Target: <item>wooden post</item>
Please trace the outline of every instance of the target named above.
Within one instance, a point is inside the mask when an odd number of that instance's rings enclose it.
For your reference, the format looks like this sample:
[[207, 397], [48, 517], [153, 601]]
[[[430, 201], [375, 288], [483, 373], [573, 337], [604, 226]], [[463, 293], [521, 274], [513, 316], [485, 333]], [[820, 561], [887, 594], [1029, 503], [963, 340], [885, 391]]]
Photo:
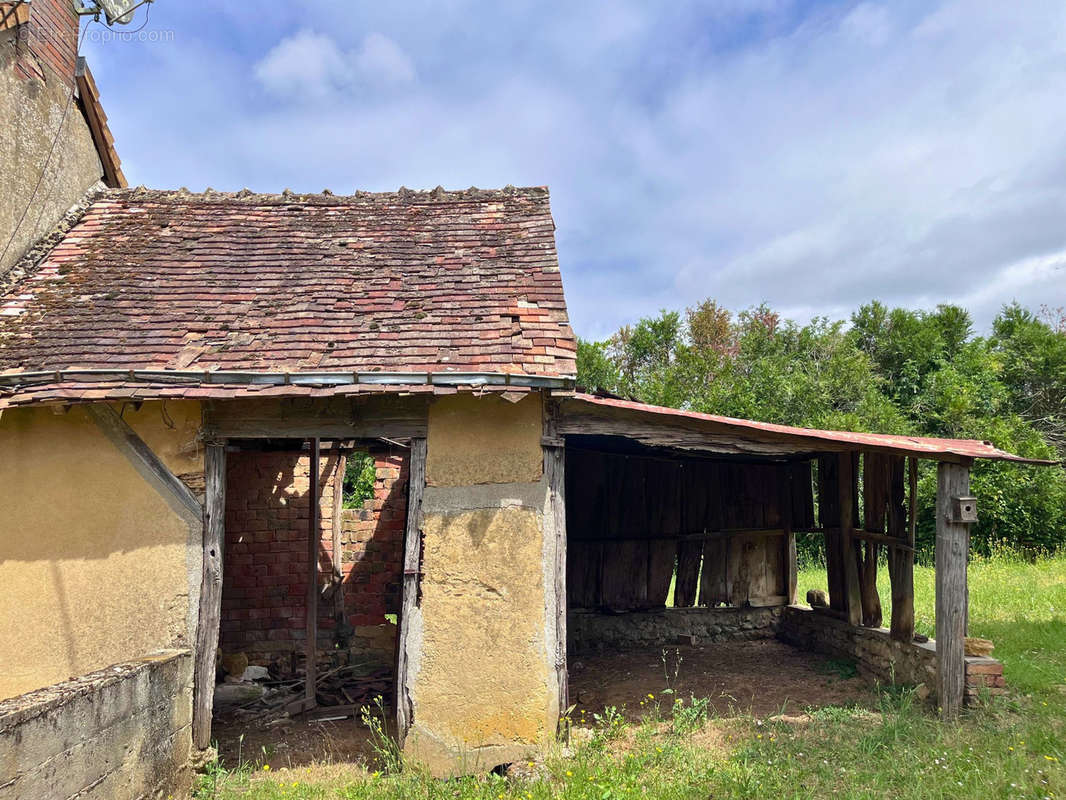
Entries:
[[404, 541], [404, 564], [401, 613], [399, 620], [399, 632], [396, 689], [397, 739], [401, 748], [413, 721], [413, 707], [410, 694], [409, 675], [410, 655], [408, 651], [411, 616], [418, 604], [421, 564], [422, 532], [422, 500], [424, 492], [427, 445], [426, 438], [413, 438], [411, 442], [410, 453], [407, 513]]
[[957, 718], [962, 706], [965, 688], [965, 646], [967, 607], [967, 565], [969, 545], [969, 524], [955, 520], [953, 512], [953, 498], [967, 496], [969, 492], [969, 465], [939, 462], [937, 474], [935, 576], [936, 592], [935, 611], [938, 699], [943, 719], [950, 720]]
[[[914, 473], [916, 482], [916, 463], [913, 457], [905, 460], [903, 456], [890, 456], [889, 482], [888, 534], [907, 547], [889, 547], [888, 554], [892, 603], [890, 635], [894, 640], [906, 643], [912, 642], [914, 630], [914, 598], [913, 575], [914, 553], [913, 527], [908, 518], [908, 511], [905, 507], [904, 476], [907, 461]], [[911, 504], [911, 515], [916, 502], [912, 497]], [[912, 486], [912, 492], [917, 490]]]
[[309, 558], [306, 603], [306, 639], [305, 648], [306, 658], [304, 710], [310, 710], [316, 706], [317, 657], [317, 618], [319, 589], [318, 584], [318, 553], [321, 539], [320, 520], [319, 472], [320, 466], [320, 440], [316, 437], [310, 440], [309, 487], [308, 494], [309, 506], [308, 554]]
[[843, 565], [841, 559], [841, 547], [840, 514], [838, 506], [839, 459], [834, 455], [829, 454], [818, 457], [818, 482], [819, 514], [821, 525], [824, 531], [827, 579], [830, 607], [842, 614], [846, 613], [847, 602], [844, 587]]
[[[863, 456], [863, 477], [864, 515], [863, 530], [884, 535], [889, 491], [889, 456], [880, 453], [866, 452]], [[862, 607], [862, 624], [866, 627], [881, 627], [883, 617], [877, 583], [879, 544], [875, 541], [868, 540], [857, 545], [862, 554], [860, 561], [860, 584]]]
[[332, 521], [331, 531], [332, 537], [332, 574], [334, 618], [338, 628], [343, 625], [345, 618], [343, 579], [343, 500], [346, 465], [346, 456], [339, 442], [334, 449], [336, 470], [334, 475]]
[[224, 444], [210, 443], [205, 446], [205, 503], [203, 511], [203, 544], [202, 581], [199, 602], [199, 617], [196, 640], [194, 673], [193, 742], [201, 750], [210, 746], [211, 728], [220, 619], [223, 569], [222, 549], [224, 532], [226, 477], [226, 456]]
[[798, 579], [796, 542], [793, 521], [793, 471], [791, 465], [785, 465], [781, 470], [781, 483], [780, 516], [783, 530], [784, 586], [788, 604], [795, 604], [797, 600], [797, 589]]
[[565, 714], [568, 707], [567, 631], [566, 556], [567, 549], [565, 495], [565, 446], [544, 446], [544, 472], [548, 487], [553, 526], [554, 542], [553, 586], [556, 616], [555, 668], [560, 715]]
[[840, 537], [846, 605], [845, 610], [850, 623], [857, 626], [862, 624], [862, 603], [858, 569], [856, 541], [853, 535], [856, 510], [855, 506], [856, 486], [855, 453], [845, 452], [838, 455], [838, 500], [840, 519]]

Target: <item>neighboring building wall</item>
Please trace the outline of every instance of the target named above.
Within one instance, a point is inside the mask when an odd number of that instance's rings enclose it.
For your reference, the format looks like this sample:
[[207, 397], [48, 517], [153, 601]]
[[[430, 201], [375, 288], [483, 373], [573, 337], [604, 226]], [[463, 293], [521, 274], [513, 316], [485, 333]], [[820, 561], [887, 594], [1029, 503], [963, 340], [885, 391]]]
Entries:
[[185, 796], [192, 780], [190, 772], [193, 658], [188, 650], [168, 651], [117, 665], [0, 703], [0, 800], [28, 800], [32, 798], [99, 798], [103, 800], [132, 800], [136, 798]]
[[[228, 453], [226, 532], [220, 647], [224, 653], [245, 652], [252, 663], [265, 664], [304, 650], [309, 510], [309, 455], [296, 451], [245, 451]], [[360, 510], [343, 510], [342, 559], [346, 620], [355, 630], [344, 632], [353, 650], [373, 657], [375, 664], [393, 665], [396, 629], [385, 617], [398, 612], [407, 478], [405, 449], [394, 446], [373, 449], [377, 475], [373, 495]], [[320, 585], [327, 586], [332, 572], [332, 520], [337, 460], [329, 448], [321, 454], [321, 475], [319, 571]], [[332, 599], [325, 595], [318, 608], [320, 650], [331, 650], [335, 632]]]
[[[194, 642], [202, 567], [202, 541], [199, 521], [190, 522], [174, 510], [97, 427], [83, 408], [75, 405], [66, 412], [43, 407], [5, 410], [0, 420], [0, 484], [0, 607], [18, 610], [0, 617], [0, 698], [11, 697], [165, 648], [188, 647]], [[138, 411], [127, 405], [122, 417], [153, 447], [173, 473], [203, 475], [202, 456], [196, 437], [200, 422], [199, 404], [189, 401], [144, 404]]]
[[[0, 263], [0, 276], [20, 258], [35, 241], [52, 229], [62, 216], [104, 173], [89, 128], [73, 94], [79, 23], [69, 0], [32, 0], [29, 22], [0, 32], [0, 165], [0, 252], [8, 248]], [[39, 181], [36, 197], [30, 202]]]
[[553, 740], [559, 713], [554, 664], [555, 616], [553, 584], [554, 534], [543, 518], [548, 495], [543, 475], [541, 403], [537, 394], [513, 403], [501, 398], [458, 395], [440, 399], [430, 407], [427, 449], [427, 479], [422, 516], [423, 552], [420, 602], [409, 618], [408, 647], [410, 662], [408, 686], [413, 708], [413, 722], [405, 742], [405, 755], [424, 763], [435, 775], [484, 771], [541, 750]]

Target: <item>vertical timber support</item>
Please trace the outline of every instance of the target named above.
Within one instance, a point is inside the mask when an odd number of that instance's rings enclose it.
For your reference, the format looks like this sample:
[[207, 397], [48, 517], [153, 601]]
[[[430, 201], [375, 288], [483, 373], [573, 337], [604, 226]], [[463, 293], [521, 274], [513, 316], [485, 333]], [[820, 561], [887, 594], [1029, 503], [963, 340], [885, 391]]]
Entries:
[[321, 536], [320, 523], [320, 493], [319, 489], [320, 465], [320, 441], [317, 437], [310, 440], [309, 484], [308, 577], [306, 603], [306, 637], [305, 650], [306, 656], [304, 709], [311, 710], [316, 704], [317, 662], [317, 623], [319, 590], [318, 581], [319, 568], [318, 557]]
[[397, 661], [396, 690], [397, 739], [401, 749], [413, 720], [413, 706], [410, 693], [409, 676], [411, 657], [409, 650], [412, 616], [417, 607], [421, 569], [422, 527], [422, 502], [426, 480], [427, 439], [423, 438], [413, 438], [410, 447], [409, 480], [407, 514], [404, 543], [402, 602], [399, 624], [399, 636]]
[[782, 470], [780, 510], [782, 525], [784, 530], [783, 545], [784, 585], [788, 604], [796, 604], [798, 578], [796, 540], [794, 531], [793, 486], [793, 471], [791, 466], [787, 466]]
[[853, 534], [855, 524], [857, 483], [856, 467], [857, 453], [846, 452], [838, 454], [838, 502], [840, 521], [840, 542], [844, 584], [844, 591], [846, 600], [845, 611], [848, 621], [853, 625], [858, 626], [862, 625], [862, 600], [857, 557], [856, 540]]
[[961, 521], [954, 509], [954, 499], [969, 496], [969, 465], [940, 462], [938, 466], [936, 513], [935, 582], [936, 588], [935, 611], [938, 698], [943, 720], [957, 719], [962, 706], [965, 688], [965, 643], [968, 599], [967, 568], [970, 535], [968, 522]]
[[566, 548], [565, 469], [565, 448], [561, 446], [545, 446], [544, 451], [544, 469], [548, 487], [550, 512], [553, 518], [554, 544], [553, 585], [555, 608], [555, 664], [560, 715], [564, 714], [569, 706], [568, 694], [567, 642]]
[[224, 528], [226, 478], [226, 455], [224, 443], [210, 443], [205, 446], [205, 503], [203, 511], [203, 573], [199, 604], [199, 620], [197, 628], [194, 670], [193, 740], [196, 747], [202, 750], [210, 746], [212, 713], [220, 619], [223, 566], [222, 551]]
[[559, 731], [562, 736], [568, 735], [563, 718], [569, 706], [567, 651], [567, 547], [565, 485], [565, 439], [557, 433], [557, 408], [546, 393], [543, 399], [543, 417], [542, 440], [544, 477], [547, 484], [548, 502], [545, 513], [551, 515], [554, 558], [552, 568], [555, 617], [555, 666], [560, 719]]
[[[914, 555], [914, 515], [916, 507], [916, 461], [914, 457], [890, 456], [889, 478], [888, 535], [898, 540], [902, 546], [890, 546], [888, 553], [892, 605], [890, 638], [906, 643], [912, 642], [914, 631], [914, 590], [913, 577]], [[905, 507], [905, 471], [909, 468], [911, 476], [909, 507]]]
[[346, 456], [341, 444], [337, 443], [335, 450], [335, 466], [331, 531], [332, 537], [332, 580], [334, 615], [337, 631], [342, 630], [345, 617], [343, 581], [343, 500], [346, 465]]

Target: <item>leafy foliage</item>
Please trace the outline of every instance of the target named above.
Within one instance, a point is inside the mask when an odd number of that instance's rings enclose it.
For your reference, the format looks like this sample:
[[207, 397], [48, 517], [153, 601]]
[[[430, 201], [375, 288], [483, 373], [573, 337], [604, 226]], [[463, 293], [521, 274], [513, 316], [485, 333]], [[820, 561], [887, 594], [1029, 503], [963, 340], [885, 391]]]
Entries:
[[[874, 300], [856, 310], [849, 323], [820, 318], [801, 326], [763, 305], [734, 314], [710, 299], [682, 312], [666, 310], [621, 329], [605, 342], [578, 342], [578, 383], [589, 390], [608, 392], [659, 405], [807, 427], [988, 440], [1000, 448], [1033, 458], [1066, 457], [1066, 316], [1046, 309], [1038, 316], [1017, 305], [1006, 306], [995, 320], [991, 337], [976, 336], [969, 313], [957, 306], [941, 305], [931, 312], [888, 307]], [[981, 500], [981, 520], [972, 532], [975, 549], [984, 553], [1003, 540], [1028, 548], [1051, 549], [1066, 544], [1066, 478], [1063, 471], [979, 461], [973, 469], [973, 491]], [[931, 555], [934, 532], [935, 471], [926, 465], [920, 474], [918, 543], [923, 555]]]
[[343, 507], [347, 509], [357, 509], [362, 507], [363, 503], [373, 495], [374, 485], [376, 477], [375, 461], [368, 453], [350, 453], [347, 458], [343, 487]]

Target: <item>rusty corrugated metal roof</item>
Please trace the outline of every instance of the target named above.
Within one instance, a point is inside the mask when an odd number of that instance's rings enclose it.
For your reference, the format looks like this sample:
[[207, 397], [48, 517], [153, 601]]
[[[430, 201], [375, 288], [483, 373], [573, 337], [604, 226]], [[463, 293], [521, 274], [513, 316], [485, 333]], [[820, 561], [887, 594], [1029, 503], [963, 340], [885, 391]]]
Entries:
[[794, 440], [799, 447], [807, 448], [818, 442], [851, 445], [856, 449], [885, 449], [931, 459], [946, 456], [977, 459], [986, 459], [1045, 465], [1054, 465], [1060, 462], [1022, 457], [999, 449], [987, 441], [822, 430], [796, 427], [701, 413], [576, 392], [571, 398], [576, 401], [607, 409], [618, 409], [666, 418], [677, 418], [727, 427], [738, 433], [765, 440], [784, 441]]

